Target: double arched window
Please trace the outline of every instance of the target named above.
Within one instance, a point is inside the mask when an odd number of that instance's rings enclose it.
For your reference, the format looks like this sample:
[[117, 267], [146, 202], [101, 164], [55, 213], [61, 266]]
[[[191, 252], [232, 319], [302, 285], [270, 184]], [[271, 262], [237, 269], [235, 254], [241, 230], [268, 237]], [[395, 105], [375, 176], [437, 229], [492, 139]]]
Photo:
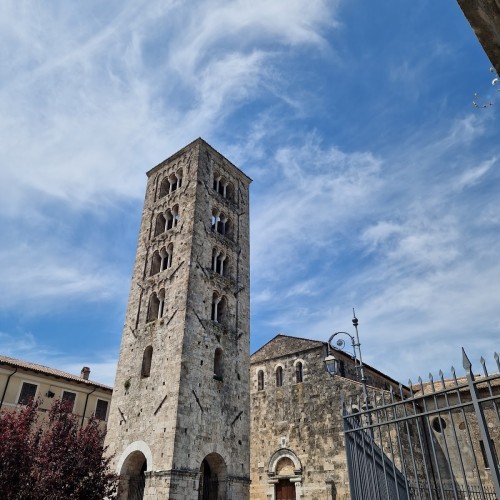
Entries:
[[182, 186], [183, 174], [183, 170], [179, 169], [174, 173], [170, 174], [169, 176], [164, 178], [161, 183], [160, 186], [159, 199], [173, 192]]
[[173, 249], [173, 245], [171, 242], [165, 249], [165, 247], [158, 251], [154, 251], [151, 262], [151, 267], [150, 276], [157, 274], [171, 267], [172, 265]]
[[225, 253], [221, 250], [214, 246], [212, 254], [212, 261], [211, 270], [218, 274], [222, 276], [228, 276], [229, 272], [229, 260]]
[[225, 213], [220, 211], [216, 207], [212, 211], [211, 225], [212, 231], [216, 232], [220, 234], [229, 238], [232, 238], [232, 222]]
[[216, 292], [214, 292], [212, 297], [211, 314], [211, 320], [220, 323], [222, 323], [226, 316], [227, 308], [227, 300], [225, 296], [221, 296]]
[[222, 175], [218, 173], [214, 173], [213, 189], [223, 197], [231, 201], [234, 201], [234, 197], [235, 193], [234, 185]]
[[165, 213], [159, 213], [156, 218], [155, 225], [154, 236], [157, 236], [177, 226], [179, 219], [179, 208], [177, 204], [171, 208], [167, 209]]
[[162, 289], [158, 292], [153, 292], [150, 297], [148, 307], [147, 318], [147, 322], [151, 322], [163, 317], [165, 306], [165, 290]]

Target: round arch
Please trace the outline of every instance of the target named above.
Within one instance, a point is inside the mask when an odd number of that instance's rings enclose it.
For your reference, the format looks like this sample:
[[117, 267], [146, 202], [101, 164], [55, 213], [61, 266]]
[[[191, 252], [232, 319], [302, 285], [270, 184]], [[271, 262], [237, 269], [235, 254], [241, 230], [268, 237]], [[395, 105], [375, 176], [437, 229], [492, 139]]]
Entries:
[[199, 489], [198, 493], [200, 500], [221, 500], [226, 498], [226, 490], [227, 468], [226, 464], [222, 456], [215, 452], [212, 452], [203, 459], [200, 466]]
[[130, 460], [134, 460], [135, 457], [139, 457], [138, 453], [140, 452], [144, 457], [146, 461], [146, 471], [153, 471], [153, 465], [152, 454], [148, 445], [143, 441], [135, 441], [127, 446], [127, 447], [123, 452], [118, 462], [116, 471], [119, 475], [122, 474], [128, 474], [127, 469], [131, 464]]
[[293, 463], [294, 467], [294, 474], [299, 477], [302, 473], [302, 465], [299, 459], [295, 453], [289, 449], [283, 448], [278, 450], [272, 455], [268, 465], [268, 474], [272, 476], [276, 475], [278, 463], [281, 459], [286, 458], [290, 459]]

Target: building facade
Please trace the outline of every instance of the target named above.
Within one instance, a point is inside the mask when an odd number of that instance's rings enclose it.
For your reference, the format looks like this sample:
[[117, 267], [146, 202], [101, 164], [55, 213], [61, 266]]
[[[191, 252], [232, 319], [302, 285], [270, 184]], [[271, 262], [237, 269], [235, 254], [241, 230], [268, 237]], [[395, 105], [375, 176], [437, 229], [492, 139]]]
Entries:
[[[251, 500], [332, 500], [349, 498], [349, 485], [341, 411], [343, 398], [357, 402], [362, 396], [359, 367], [353, 358], [344, 352], [335, 350], [333, 354], [338, 361], [336, 371], [333, 375], [327, 372], [324, 361], [329, 349], [325, 342], [287, 336], [280, 334], [256, 352], [251, 357]], [[398, 382], [365, 364], [365, 374], [370, 390], [379, 393], [398, 388]]]
[[44, 413], [49, 410], [54, 400], [59, 399], [72, 405], [72, 412], [80, 417], [83, 425], [93, 416], [102, 421], [105, 427], [108, 416], [112, 393], [111, 387], [89, 380], [90, 369], [84, 366], [79, 376], [48, 367], [0, 355], [0, 410], [3, 411], [15, 408], [32, 400], [40, 399], [41, 403], [39, 410]]
[[183, 149], [149, 171], [142, 220], [106, 438], [116, 472], [120, 475], [119, 498], [133, 498], [136, 494], [147, 499], [165, 498], [178, 500], [219, 499], [245, 500], [249, 493], [249, 186], [252, 180], [200, 138]]

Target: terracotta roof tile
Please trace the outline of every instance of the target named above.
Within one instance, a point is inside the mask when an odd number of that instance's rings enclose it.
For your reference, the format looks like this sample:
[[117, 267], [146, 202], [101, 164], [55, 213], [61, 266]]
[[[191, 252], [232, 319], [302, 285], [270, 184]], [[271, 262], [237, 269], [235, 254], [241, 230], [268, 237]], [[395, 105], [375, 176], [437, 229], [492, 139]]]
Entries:
[[82, 384], [101, 388], [108, 391], [113, 391], [112, 387], [96, 382], [90, 380], [86, 380], [79, 376], [45, 366], [0, 355], [0, 365], [6, 365], [47, 375], [63, 378], [69, 381], [77, 382]]

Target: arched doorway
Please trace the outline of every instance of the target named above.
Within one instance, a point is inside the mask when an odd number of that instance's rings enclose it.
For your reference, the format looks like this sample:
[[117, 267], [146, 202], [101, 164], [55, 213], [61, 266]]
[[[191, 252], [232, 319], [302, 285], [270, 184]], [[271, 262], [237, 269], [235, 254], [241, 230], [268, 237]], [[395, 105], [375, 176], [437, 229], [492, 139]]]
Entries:
[[225, 499], [226, 464], [221, 456], [216, 453], [211, 453], [204, 458], [201, 465], [200, 470], [199, 495], [198, 496], [199, 500], [221, 500]]
[[294, 464], [290, 457], [285, 456], [280, 458], [276, 465], [276, 476], [278, 476], [278, 481], [275, 487], [275, 500], [296, 500], [295, 487], [295, 483], [290, 481], [290, 478], [294, 476]]
[[134, 451], [124, 461], [120, 474], [120, 482], [118, 496], [119, 500], [143, 500], [145, 485], [145, 473], [147, 469], [147, 459], [141, 451]]

